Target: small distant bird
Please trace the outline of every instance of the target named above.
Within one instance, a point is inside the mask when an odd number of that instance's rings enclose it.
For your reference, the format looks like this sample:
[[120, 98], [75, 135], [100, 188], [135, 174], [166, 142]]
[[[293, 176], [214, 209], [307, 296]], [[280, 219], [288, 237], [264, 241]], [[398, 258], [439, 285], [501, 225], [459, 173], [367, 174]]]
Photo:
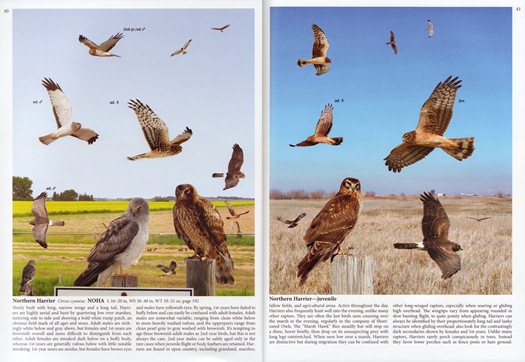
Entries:
[[143, 198], [132, 198], [126, 211], [118, 218], [113, 220], [104, 231], [98, 241], [92, 248], [87, 258], [88, 266], [74, 282], [74, 286], [89, 286], [96, 281], [98, 287], [104, 287], [114, 273], [121, 276], [123, 273], [123, 268], [129, 268], [131, 264], [136, 264], [140, 258], [148, 240], [149, 210], [149, 205]]
[[453, 78], [450, 76], [443, 82], [439, 82], [428, 99], [426, 100], [421, 109], [418, 123], [416, 129], [410, 132], [405, 133], [402, 138], [403, 142], [392, 150], [390, 154], [384, 159], [389, 171], [400, 172], [402, 168], [417, 162], [425, 157], [436, 148], [440, 148], [451, 156], [460, 161], [471, 156], [474, 151], [474, 137], [460, 138], [448, 138], [443, 136], [449, 124], [452, 117], [452, 110], [455, 102], [456, 92], [461, 86], [458, 77]]
[[42, 83], [48, 93], [57, 125], [59, 129], [54, 133], [39, 137], [40, 142], [47, 145], [55, 141], [59, 138], [64, 137], [69, 135], [77, 138], [92, 144], [97, 140], [99, 135], [91, 129], [83, 128], [80, 123], [73, 121], [72, 114], [72, 107], [59, 85], [52, 80], [45, 77]]
[[172, 140], [169, 139], [169, 130], [165, 123], [162, 121], [148, 105], [144, 105], [139, 99], [127, 102], [129, 106], [135, 113], [151, 151], [134, 156], [127, 157], [131, 161], [144, 158], [157, 158], [173, 156], [182, 152], [181, 144], [189, 140], [192, 135], [192, 130], [187, 127], [184, 131]]
[[284, 218], [280, 216], [276, 219], [290, 226], [287, 227], [289, 228], [293, 228], [297, 226], [299, 221], [307, 215], [304, 212], [300, 214], [293, 220], [284, 219]]
[[165, 274], [165, 275], [169, 275], [176, 274], [175, 270], [177, 266], [177, 264], [175, 261], [171, 261], [169, 267], [163, 266], [165, 265], [158, 264], [157, 267], [162, 270]]
[[47, 196], [47, 192], [42, 192], [34, 201], [31, 210], [35, 218], [28, 223], [33, 225], [32, 233], [34, 238], [43, 248], [47, 248], [47, 244], [46, 239], [47, 234], [48, 226], [64, 226], [66, 222], [62, 221], [49, 220], [45, 202]]
[[249, 210], [246, 211], [238, 214], [235, 211], [231, 206], [229, 202], [226, 199], [225, 203], [231, 216], [226, 216], [226, 219], [236, 219], [245, 214], [249, 213]]
[[177, 55], [181, 53], [184, 55], [185, 54], [187, 54], [187, 52], [186, 50], [190, 43], [191, 43], [192, 39], [189, 39], [184, 45], [183, 47], [177, 50], [170, 55], [173, 56]]
[[362, 203], [361, 186], [359, 180], [352, 178], [345, 178], [342, 182], [338, 193], [331, 199], [326, 204], [312, 221], [303, 238], [308, 250], [307, 255], [299, 262], [297, 275], [300, 279], [299, 286], [303, 285], [307, 279], [310, 272], [320, 263], [330, 259], [330, 263], [335, 256], [340, 252], [341, 246], [347, 236], [353, 229], [356, 224], [362, 208]]
[[467, 218], [475, 220], [479, 222], [485, 220], [492, 218], [490, 217], [484, 217], [480, 218], [470, 217], [467, 216]]
[[316, 75], [321, 75], [328, 72], [330, 68], [331, 59], [326, 56], [327, 51], [329, 47], [329, 43], [325, 34], [321, 28], [313, 23], [312, 28], [314, 36], [314, 42], [312, 48], [312, 58], [307, 60], [299, 59], [297, 62], [298, 66], [303, 67], [309, 64], [313, 64], [316, 70]]
[[19, 291], [22, 292], [26, 292], [26, 288], [30, 285], [29, 283], [31, 282], [35, 275], [36, 272], [35, 261], [31, 259], [23, 269], [22, 274], [22, 278], [21, 285]]
[[123, 37], [123, 33], [117, 33], [104, 42], [102, 44], [98, 45], [82, 35], [79, 36], [79, 41], [83, 44], [90, 48], [88, 53], [93, 56], [109, 57], [113, 56], [120, 57], [119, 55], [113, 54], [109, 52], [117, 43]]
[[425, 192], [420, 195], [420, 199], [423, 203], [423, 209], [422, 230], [424, 238], [422, 242], [416, 243], [395, 243], [393, 248], [400, 249], [417, 249], [427, 251], [432, 260], [434, 260], [441, 270], [443, 279], [449, 278], [461, 269], [461, 261], [456, 252], [463, 249], [457, 244], [448, 240], [448, 235], [450, 226], [450, 222], [445, 210], [438, 199], [437, 199], [430, 193]]
[[391, 30], [390, 33], [390, 41], [385, 44], [387, 45], [391, 45], [392, 48], [394, 52], [394, 54], [397, 54], [397, 49], [395, 37], [394, 33]]
[[224, 26], [219, 28], [212, 28], [212, 30], [217, 30], [222, 32], [231, 25], [229, 24], [228, 24]]
[[301, 142], [294, 145], [290, 144], [291, 147], [302, 146], [311, 146], [315, 145], [319, 143], [324, 143], [335, 146], [340, 145], [343, 141], [343, 137], [335, 137], [331, 138], [327, 136], [332, 127], [333, 121], [333, 108], [331, 104], [327, 104], [322, 112], [319, 120], [318, 120], [314, 134], [310, 136], [305, 140]]
[[458, 102], [459, 103], [461, 103], [466, 102], [462, 99], [459, 99]]
[[[235, 187], [239, 182], [240, 178], [245, 178], [245, 174], [240, 171], [244, 161], [244, 157], [242, 148], [237, 144], [233, 144], [233, 151], [228, 166], [228, 172], [226, 173], [225, 184], [224, 190]], [[212, 176], [214, 178], [219, 178], [224, 177], [224, 173], [213, 173]]]
[[428, 29], [424, 30], [427, 32], [428, 32], [429, 38], [433, 36], [434, 32], [434, 28], [433, 24], [431, 20], [427, 20], [428, 25]]

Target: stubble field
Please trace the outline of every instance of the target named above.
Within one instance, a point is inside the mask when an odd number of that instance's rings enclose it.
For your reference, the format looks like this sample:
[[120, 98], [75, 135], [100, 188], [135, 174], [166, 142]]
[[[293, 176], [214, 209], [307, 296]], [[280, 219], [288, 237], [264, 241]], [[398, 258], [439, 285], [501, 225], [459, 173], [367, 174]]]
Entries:
[[[392, 248], [395, 242], [417, 242], [422, 240], [421, 223], [423, 207], [417, 196], [398, 198], [369, 197], [364, 199], [363, 210], [355, 228], [343, 242], [342, 251], [346, 251], [351, 247], [350, 252], [357, 256], [371, 256], [374, 260], [373, 282], [375, 294], [512, 294], [512, 199], [491, 197], [438, 197], [450, 218], [449, 239], [461, 245], [463, 250], [459, 252], [463, 268], [449, 279], [443, 280], [438, 266], [429, 258], [428, 253], [418, 250], [399, 250]], [[325, 262], [315, 268], [304, 285], [298, 288], [297, 264], [306, 255], [307, 249], [303, 241], [305, 231], [327, 200], [270, 200], [270, 294], [331, 294], [330, 277], [330, 262]], [[302, 212], [308, 213], [296, 228], [289, 229], [286, 225], [276, 220], [277, 216], [293, 218]], [[466, 217], [492, 217], [480, 222]]]

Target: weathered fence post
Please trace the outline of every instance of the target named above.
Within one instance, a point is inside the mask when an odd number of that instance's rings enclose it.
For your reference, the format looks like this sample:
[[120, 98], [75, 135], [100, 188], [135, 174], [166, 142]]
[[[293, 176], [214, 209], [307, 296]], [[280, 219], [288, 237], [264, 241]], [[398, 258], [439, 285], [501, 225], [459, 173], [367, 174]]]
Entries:
[[215, 296], [215, 285], [216, 281], [215, 277], [216, 261], [213, 259], [186, 259], [186, 288], [194, 288], [194, 296]]
[[117, 276], [119, 275], [113, 275], [110, 280], [110, 283], [111, 287], [137, 287], [138, 285], [138, 278], [137, 276], [129, 275]]
[[331, 270], [332, 294], [373, 294], [373, 258], [368, 256], [362, 257], [358, 257], [354, 255], [340, 255], [335, 256], [331, 265]]

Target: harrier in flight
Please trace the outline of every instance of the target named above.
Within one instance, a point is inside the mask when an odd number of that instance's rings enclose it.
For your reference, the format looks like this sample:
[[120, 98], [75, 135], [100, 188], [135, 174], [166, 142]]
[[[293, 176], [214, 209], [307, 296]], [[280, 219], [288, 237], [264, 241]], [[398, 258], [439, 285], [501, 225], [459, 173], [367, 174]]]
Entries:
[[281, 216], [277, 217], [277, 220], [289, 225], [288, 228], [293, 228], [297, 226], [299, 221], [306, 216], [306, 213], [302, 212], [304, 213], [299, 214], [295, 219], [291, 220], [285, 219], [282, 217]]
[[144, 104], [138, 100], [130, 100], [128, 103], [129, 106], [135, 113], [151, 151], [134, 156], [127, 157], [130, 161], [145, 158], [157, 158], [173, 156], [182, 152], [181, 144], [189, 140], [192, 135], [192, 130], [187, 127], [183, 132], [170, 141], [168, 128], [165, 123], [161, 120], [149, 106]]
[[452, 117], [452, 110], [455, 102], [456, 92], [461, 86], [460, 84], [461, 80], [451, 79], [450, 75], [445, 81], [438, 84], [428, 99], [423, 105], [421, 109], [418, 123], [416, 129], [403, 135], [402, 139], [403, 143], [394, 148], [391, 152], [384, 160], [386, 160], [385, 165], [394, 172], [400, 172], [402, 168], [417, 162], [425, 157], [436, 148], [440, 148], [448, 154], [460, 161], [471, 156], [474, 150], [474, 137], [462, 138], [450, 138], [442, 137], [447, 128]]
[[[237, 144], [233, 144], [233, 151], [228, 166], [228, 170], [226, 174], [224, 190], [235, 187], [239, 182], [240, 178], [245, 178], [245, 174], [241, 170], [244, 160], [243, 149]], [[213, 173], [211, 177], [217, 178], [224, 177], [224, 173]]]
[[316, 70], [316, 75], [321, 75], [328, 72], [330, 68], [331, 59], [326, 56], [329, 45], [327, 38], [321, 28], [313, 23], [312, 28], [314, 36], [314, 42], [312, 48], [312, 58], [307, 60], [300, 59], [296, 62], [301, 68], [309, 64], [313, 64]]
[[338, 193], [330, 200], [325, 205], [312, 221], [303, 238], [308, 250], [307, 255], [299, 262], [297, 275], [300, 279], [299, 286], [303, 285], [307, 279], [309, 274], [319, 263], [330, 259], [330, 263], [335, 256], [340, 252], [341, 246], [345, 238], [353, 229], [357, 221], [362, 208], [362, 203], [361, 186], [359, 180], [352, 178], [345, 178], [342, 182]]
[[176, 272], [175, 270], [177, 266], [177, 264], [175, 261], [171, 261], [169, 267], [163, 266], [165, 265], [158, 264], [157, 267], [163, 271], [165, 275], [169, 275], [176, 274]]
[[191, 43], [192, 39], [189, 39], [184, 45], [183, 47], [177, 50], [170, 55], [173, 56], [177, 55], [181, 53], [184, 55], [185, 54], [187, 54], [187, 52], [186, 50], [190, 43]]
[[478, 221], [478, 222], [492, 218], [490, 217], [484, 217], [480, 218], [470, 217], [467, 216], [466, 218], [472, 219]]
[[109, 57], [113, 56], [120, 57], [119, 55], [113, 54], [109, 52], [117, 43], [123, 37], [123, 33], [117, 33], [104, 42], [102, 44], [98, 45], [82, 35], [79, 36], [79, 42], [85, 45], [89, 48], [89, 54], [93, 56]]
[[427, 20], [428, 25], [428, 29], [424, 30], [427, 32], [428, 32], [429, 38], [433, 36], [434, 32], [434, 28], [433, 24], [431, 20]]
[[149, 206], [147, 202], [141, 198], [132, 198], [126, 211], [118, 218], [113, 220], [108, 226], [102, 234], [100, 238], [92, 248], [87, 258], [88, 266], [74, 282], [74, 286], [90, 286], [96, 281], [98, 287], [104, 287], [107, 283], [112, 275], [116, 273], [120, 276], [123, 272], [123, 268], [129, 268], [131, 264], [136, 264], [140, 258], [144, 248], [148, 240]]
[[210, 201], [200, 196], [195, 188], [189, 184], [182, 184], [177, 186], [175, 192], [176, 200], [173, 209], [173, 218], [174, 226], [177, 236], [184, 241], [189, 248], [195, 252], [191, 258], [213, 259], [216, 260], [216, 281], [220, 284], [235, 284], [233, 273], [234, 265], [226, 243], [226, 236], [224, 232], [224, 223], [221, 218], [220, 214]]
[[64, 226], [66, 222], [62, 221], [54, 221], [49, 219], [46, 207], [45, 202], [47, 196], [47, 192], [42, 192], [34, 201], [31, 210], [35, 218], [28, 223], [33, 225], [32, 233], [34, 238], [43, 248], [47, 248], [47, 244], [46, 239], [47, 234], [48, 226]]
[[245, 214], [249, 213], [249, 210], [246, 211], [241, 213], [236, 213], [234, 209], [233, 209], [230, 204], [226, 199], [225, 203], [231, 216], [226, 216], [226, 219], [237, 219], [241, 216]]
[[92, 144], [97, 140], [99, 135], [91, 129], [83, 128], [80, 123], [73, 121], [72, 114], [72, 107], [59, 85], [52, 80], [45, 77], [42, 83], [48, 93], [57, 125], [58, 129], [56, 132], [40, 137], [39, 138], [40, 142], [47, 145], [55, 141], [59, 138], [67, 136], [72, 136]]
[[213, 30], [216, 30], [222, 32], [231, 25], [229, 24], [228, 24], [224, 26], [219, 28], [215, 27], [211, 29]]
[[439, 200], [435, 198], [432, 194], [426, 192], [420, 195], [420, 199], [423, 203], [423, 216], [422, 223], [423, 241], [418, 243], [395, 243], [393, 248], [400, 249], [417, 249], [427, 251], [431, 259], [435, 261], [441, 270], [443, 279], [449, 278], [461, 269], [461, 262], [459, 257], [456, 252], [463, 249], [457, 244], [448, 240], [448, 235], [450, 224], [449, 218]]
[[391, 30], [390, 32], [390, 41], [385, 44], [387, 45], [391, 45], [392, 48], [394, 52], [394, 54], [397, 54], [398, 49], [397, 49], [395, 37], [394, 33]]
[[333, 114], [332, 112], [333, 108], [331, 104], [325, 105], [324, 111], [321, 111], [321, 116], [317, 123], [316, 128], [314, 134], [310, 136], [305, 140], [301, 142], [294, 145], [290, 144], [291, 147], [302, 146], [311, 146], [315, 145], [319, 143], [324, 143], [335, 146], [340, 145], [343, 141], [343, 137], [335, 137], [331, 138], [327, 136], [332, 127], [333, 121]]

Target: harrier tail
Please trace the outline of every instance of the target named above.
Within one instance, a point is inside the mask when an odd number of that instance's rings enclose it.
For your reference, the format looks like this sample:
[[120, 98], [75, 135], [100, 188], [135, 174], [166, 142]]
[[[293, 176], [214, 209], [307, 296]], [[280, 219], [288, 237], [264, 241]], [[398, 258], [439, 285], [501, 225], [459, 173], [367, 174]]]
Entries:
[[57, 138], [52, 136], [55, 134], [51, 133], [53, 134], [44, 135], [46, 136], [39, 137], [39, 141], [44, 144], [47, 145], [48, 145], [53, 142], [57, 140]]
[[343, 137], [335, 137], [331, 139], [335, 142], [333, 143], [331, 144], [335, 146], [336, 146], [341, 144], [343, 141]]
[[394, 246], [394, 248], [399, 249], [419, 249], [420, 247], [418, 244], [414, 243], [395, 243]]
[[65, 224], [65, 222], [63, 221], [58, 221], [50, 220], [49, 223], [50, 226], [64, 226]]
[[453, 157], [460, 161], [467, 158], [473, 154], [475, 148], [474, 145], [474, 137], [467, 138], [453, 138], [447, 139], [457, 145], [453, 148], [443, 148], [444, 151]]
[[224, 173], [213, 173], [212, 176], [214, 178], [220, 178], [224, 177]]

